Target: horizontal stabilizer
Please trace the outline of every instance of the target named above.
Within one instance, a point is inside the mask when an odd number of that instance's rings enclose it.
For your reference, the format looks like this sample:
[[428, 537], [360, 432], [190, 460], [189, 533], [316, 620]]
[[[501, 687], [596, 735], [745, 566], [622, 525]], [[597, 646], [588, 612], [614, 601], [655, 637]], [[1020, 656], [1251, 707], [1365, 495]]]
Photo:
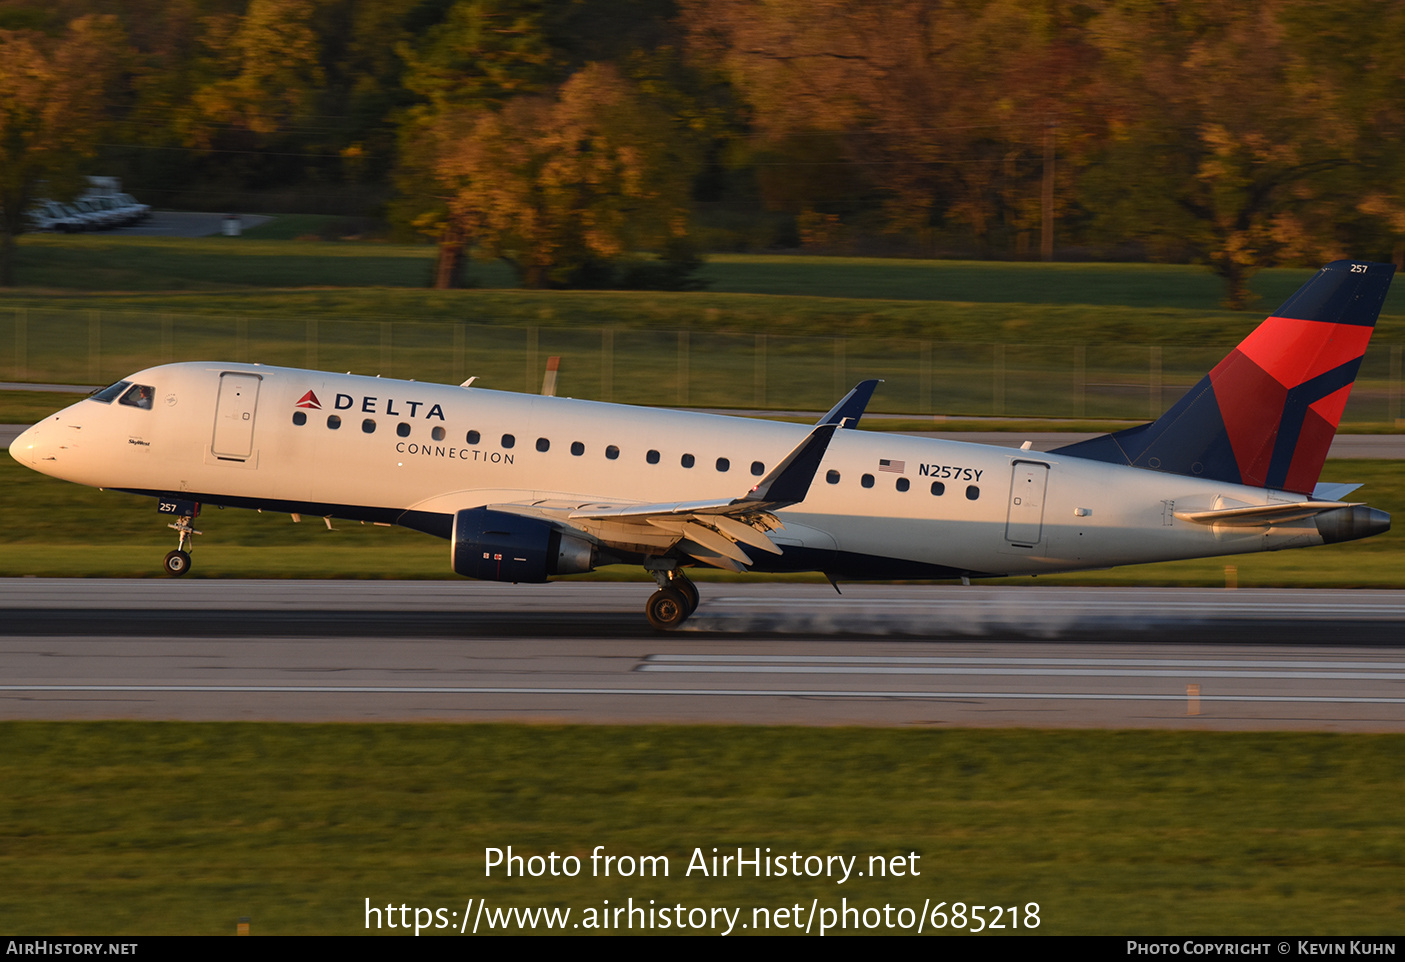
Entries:
[[1339, 502], [1323, 501], [1304, 501], [1300, 502], [1229, 507], [1203, 511], [1177, 511], [1173, 513], [1177, 519], [1200, 524], [1239, 526], [1263, 526], [1290, 522], [1347, 506]]
[[1362, 483], [1335, 483], [1319, 482], [1315, 486], [1311, 496], [1314, 501], [1344, 501], [1348, 495], [1362, 487]]

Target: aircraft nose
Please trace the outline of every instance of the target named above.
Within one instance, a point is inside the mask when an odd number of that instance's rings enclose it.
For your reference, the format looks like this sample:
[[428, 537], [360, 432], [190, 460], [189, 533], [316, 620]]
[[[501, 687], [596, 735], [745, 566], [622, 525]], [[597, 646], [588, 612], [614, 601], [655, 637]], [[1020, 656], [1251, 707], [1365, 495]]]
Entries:
[[45, 473], [52, 473], [52, 466], [57, 462], [60, 449], [58, 425], [55, 418], [51, 417], [28, 428], [12, 441], [9, 447], [10, 455], [21, 464]]
[[43, 449], [40, 440], [42, 422], [28, 428], [15, 438], [9, 445], [9, 452], [12, 458], [26, 466], [35, 466], [38, 459], [37, 451]]

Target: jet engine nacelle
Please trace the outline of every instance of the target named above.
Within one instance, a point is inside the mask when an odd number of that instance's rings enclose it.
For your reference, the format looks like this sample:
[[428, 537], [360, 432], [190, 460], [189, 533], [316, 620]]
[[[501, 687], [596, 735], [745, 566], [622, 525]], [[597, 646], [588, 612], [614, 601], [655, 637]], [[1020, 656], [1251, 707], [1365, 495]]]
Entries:
[[476, 579], [509, 582], [545, 582], [550, 575], [578, 573], [592, 570], [595, 565], [595, 547], [588, 540], [563, 532], [543, 520], [485, 508], [464, 509], [456, 513], [452, 541], [453, 570], [458, 574]]

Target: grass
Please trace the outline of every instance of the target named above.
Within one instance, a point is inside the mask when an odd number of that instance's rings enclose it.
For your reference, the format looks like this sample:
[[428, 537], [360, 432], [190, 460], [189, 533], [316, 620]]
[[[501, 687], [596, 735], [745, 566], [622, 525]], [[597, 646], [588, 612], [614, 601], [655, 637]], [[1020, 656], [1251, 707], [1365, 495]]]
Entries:
[[[424, 287], [436, 252], [431, 245], [299, 240], [333, 227], [334, 218], [286, 214], [237, 238], [141, 238], [107, 235], [27, 235], [21, 239], [16, 274], [26, 288], [93, 291], [211, 290], [292, 286], [333, 287]], [[1218, 312], [1224, 286], [1207, 268], [1188, 265], [993, 262], [772, 255], [717, 254], [711, 256], [700, 274], [714, 292], [848, 299], [1120, 306]], [[1312, 274], [1312, 269], [1286, 268], [1259, 271], [1250, 284], [1265, 310], [1278, 305]], [[479, 288], [512, 288], [515, 278], [502, 262], [472, 262], [468, 273]], [[1386, 302], [1386, 314], [1405, 314], [1405, 293], [1396, 290]]]
[[[1224, 295], [1223, 283], [1204, 267], [1185, 265], [987, 262], [780, 255], [712, 254], [704, 272], [715, 290], [778, 295], [881, 299], [907, 299], [985, 303], [1111, 305], [1199, 310], [1218, 308]], [[1284, 301], [1313, 272], [1299, 269], [1274, 269], [1256, 273], [1251, 286], [1262, 307], [1270, 308]], [[1393, 302], [1405, 310], [1405, 298]]]
[[[0, 868], [7, 879], [0, 930], [51, 933], [228, 934], [242, 916], [258, 935], [363, 933], [366, 902], [462, 910], [468, 898], [486, 898], [492, 907], [570, 906], [575, 921], [588, 909], [623, 903], [743, 908], [802, 905], [918, 908], [923, 900], [1040, 907], [1038, 934], [1281, 934], [1286, 918], [1299, 935], [1396, 933], [1405, 901], [1397, 883], [1405, 862], [1405, 830], [1397, 816], [1398, 787], [1405, 776], [1405, 740], [1398, 736], [1133, 732], [937, 731], [642, 726], [577, 728], [489, 725], [5, 723], [0, 764]], [[684, 874], [695, 847], [709, 857], [713, 850], [810, 855], [915, 856], [916, 874], [901, 878], [726, 878]], [[584, 861], [579, 878], [487, 876], [485, 849], [510, 847], [518, 855], [574, 855]], [[607, 854], [668, 857], [668, 878], [591, 878], [589, 855], [597, 845]]]
[[[97, 310], [145, 314], [264, 318], [286, 322], [310, 318], [338, 320], [417, 320], [436, 324], [454, 321], [505, 327], [612, 327], [625, 330], [660, 330], [824, 337], [923, 338], [935, 341], [953, 341], [1058, 344], [1181, 344], [1187, 337], [1234, 346], [1265, 314], [1224, 311], [1212, 305], [1181, 307], [1066, 302], [868, 298], [853, 296], [777, 295], [718, 290], [678, 293], [599, 291], [539, 291], [504, 289], [441, 291], [355, 284], [375, 258], [330, 258], [339, 262], [336, 276], [317, 277], [321, 284], [287, 286], [246, 262], [267, 260], [283, 272], [297, 272], [304, 264], [295, 255], [299, 247], [337, 247], [328, 243], [266, 242], [267, 255], [219, 256], [213, 262], [239, 265], [247, 286], [225, 285], [194, 293], [179, 286], [179, 275], [160, 278], [160, 290], [117, 287], [85, 293], [15, 289], [4, 298], [3, 307], [36, 310]], [[1377, 328], [1377, 336], [1389, 344], [1405, 340], [1405, 306], [1389, 301]], [[336, 278], [349, 279], [347, 287], [332, 284]]]
[[0, 390], [0, 424], [33, 424], [55, 412], [84, 398], [86, 394], [25, 391], [8, 391]]
[[433, 248], [398, 245], [335, 243], [260, 238], [255, 232], [244, 238], [141, 238], [112, 235], [26, 235], [20, 242], [15, 276], [26, 286], [52, 291], [218, 291], [230, 288], [257, 288], [291, 286], [424, 286], [429, 282]]
[[[484, 291], [482, 297], [539, 298], [545, 312], [524, 326], [486, 322], [512, 313], [472, 312], [465, 318], [356, 320], [348, 313], [308, 311], [299, 316], [276, 313], [181, 313], [171, 310], [44, 310], [0, 305], [0, 371], [13, 371], [13, 379], [101, 385], [162, 362], [185, 360], [246, 361], [451, 383], [476, 375], [480, 387], [537, 392], [547, 356], [562, 356], [560, 394], [637, 404], [822, 411], [862, 378], [884, 379], [872, 405], [874, 412], [923, 415], [1103, 419], [1147, 418], [1159, 413], [1225, 355], [1237, 338], [1217, 343], [1212, 332], [1185, 324], [1175, 345], [1099, 342], [1047, 343], [993, 340], [999, 305], [967, 305], [986, 319], [967, 330], [968, 316], [960, 310], [962, 331], [976, 340], [943, 341], [937, 336], [864, 334], [855, 323], [845, 338], [786, 332], [785, 325], [756, 317], [763, 334], [672, 328], [643, 320], [635, 324], [599, 324], [589, 309], [568, 317], [555, 312], [567, 307], [595, 309], [625, 294], [570, 295]], [[1400, 350], [1384, 343], [1368, 353], [1346, 414], [1347, 422], [1389, 423], [1399, 416]], [[681, 303], [658, 296], [656, 306], [678, 310]], [[909, 302], [928, 310], [944, 306]]]
[[[1251, 329], [1258, 316], [1219, 310], [1216, 280], [1204, 269], [1180, 266], [1001, 263], [727, 255], [709, 265], [713, 290], [687, 293], [522, 291], [497, 265], [477, 267], [481, 289], [438, 293], [423, 288], [433, 250], [417, 245], [261, 239], [258, 230], [243, 238], [159, 239], [101, 236], [28, 236], [22, 239], [20, 276], [30, 284], [0, 300], [0, 372], [17, 379], [98, 385], [166, 361], [229, 359], [457, 383], [472, 374], [484, 387], [537, 391], [546, 356], [563, 356], [561, 393], [630, 403], [737, 408], [823, 410], [862, 377], [883, 377], [873, 410], [927, 416], [1119, 419], [1151, 417], [1163, 410]], [[1400, 415], [1400, 356], [1405, 337], [1405, 293], [1390, 297], [1345, 419], [1392, 429]], [[1311, 272], [1281, 269], [1256, 275], [1266, 303], [1275, 304]], [[272, 238], [326, 223], [287, 218], [260, 229]]]

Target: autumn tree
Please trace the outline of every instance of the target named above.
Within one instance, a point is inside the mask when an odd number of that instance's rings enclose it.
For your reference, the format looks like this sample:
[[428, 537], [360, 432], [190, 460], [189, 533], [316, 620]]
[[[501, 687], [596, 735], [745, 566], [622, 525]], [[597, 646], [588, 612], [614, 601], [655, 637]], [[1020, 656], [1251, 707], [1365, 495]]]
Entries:
[[556, 76], [556, 57], [543, 33], [540, 4], [525, 0], [458, 0], [418, 44], [401, 44], [401, 55], [406, 63], [404, 86], [420, 101], [404, 111], [400, 125], [400, 154], [396, 177], [399, 198], [393, 212], [436, 241], [438, 249], [432, 285], [440, 290], [461, 284], [462, 268], [471, 237], [471, 225], [453, 202], [462, 182], [445, 168], [458, 142], [471, 135], [477, 122], [516, 96], [540, 93], [548, 89]]
[[42, 194], [72, 195], [81, 183], [81, 161], [93, 154], [105, 120], [106, 92], [120, 64], [123, 46], [120, 27], [112, 17], [83, 17], [72, 21], [62, 35], [54, 39], [36, 32], [0, 30], [0, 286], [13, 285], [16, 238], [27, 229], [27, 211]]
[[[851, 0], [776, 0], [688, 0], [685, 7], [693, 53], [719, 63], [752, 110], [753, 146], [766, 165], [758, 170], [767, 196], [797, 212], [808, 192], [822, 203], [829, 197], [876, 196], [886, 229], [921, 238], [929, 247], [934, 228], [945, 220], [965, 225], [982, 249], [995, 229], [1017, 233], [1038, 226], [1048, 124], [1058, 120], [1066, 143], [1077, 148], [1091, 112], [1068, 95], [1086, 85], [1091, 53], [1081, 39], [1082, 5], [1001, 0], [972, 4], [903, 0], [878, 5]], [[847, 169], [848, 177], [835, 176], [837, 165]]]
[[[302, 119], [312, 108], [324, 77], [319, 58], [319, 40], [312, 28], [313, 0], [252, 0], [243, 15], [218, 15], [207, 18], [204, 44], [209, 49], [212, 78], [195, 90], [190, 102], [193, 109], [190, 136], [198, 146], [207, 147], [238, 132], [267, 136], [275, 133], [293, 121]], [[245, 145], [258, 145], [259, 141], [245, 136], [242, 140]]]
[[[1365, 91], [1332, 75], [1313, 57], [1314, 35], [1289, 25], [1309, 4], [1284, 0], [1242, 5], [1207, 1], [1172, 4], [1110, 3], [1090, 27], [1106, 63], [1103, 91], [1114, 131], [1083, 187], [1105, 233], [1139, 240], [1168, 259], [1195, 258], [1207, 263], [1226, 283], [1225, 305], [1240, 310], [1249, 302], [1248, 280], [1257, 269], [1286, 259], [1313, 260], [1343, 256], [1335, 220], [1360, 202], [1352, 197], [1365, 152], [1378, 135], [1374, 110], [1361, 111], [1351, 102]], [[1360, 58], [1356, 51], [1337, 49], [1344, 64]]]
[[687, 234], [689, 189], [699, 163], [691, 138], [612, 66], [592, 63], [573, 75], [555, 94], [514, 97], [499, 111], [484, 112], [464, 131], [451, 133], [440, 146], [435, 172], [439, 183], [452, 189], [447, 201], [448, 218], [474, 239], [479, 257], [506, 259], [525, 287], [580, 286], [591, 273], [631, 250], [660, 247]]

